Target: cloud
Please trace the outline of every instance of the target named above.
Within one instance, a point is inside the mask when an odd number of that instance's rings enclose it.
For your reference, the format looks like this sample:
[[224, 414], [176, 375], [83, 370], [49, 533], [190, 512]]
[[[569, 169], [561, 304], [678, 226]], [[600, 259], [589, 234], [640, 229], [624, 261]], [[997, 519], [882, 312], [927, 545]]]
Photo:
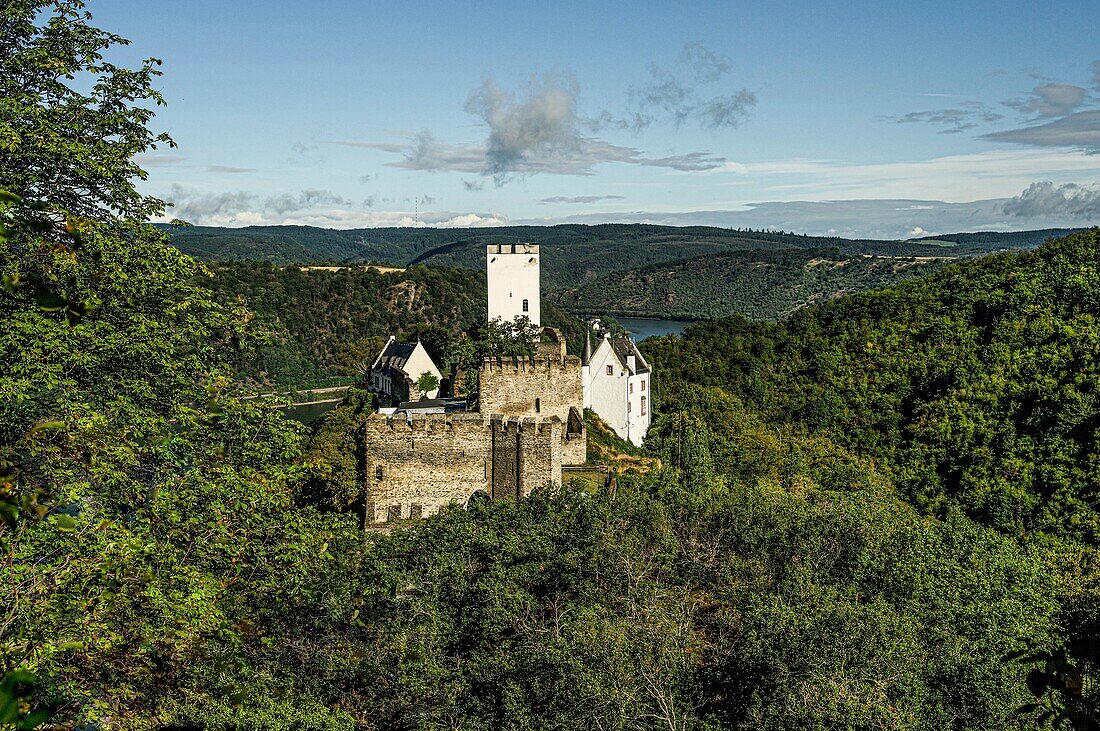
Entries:
[[365, 184], [377, 179], [379, 174], [375, 173], [373, 174], [367, 173], [359, 176], [359, 182]]
[[484, 183], [480, 181], [474, 180], [464, 180], [462, 183], [463, 187], [466, 191], [471, 192], [481, 191], [484, 187]]
[[717, 82], [727, 73], [732, 70], [732, 64], [728, 58], [709, 50], [699, 42], [690, 42], [685, 45], [681, 54], [681, 62], [691, 69], [696, 81], [708, 84]]
[[521, 101], [501, 89], [492, 78], [486, 80], [481, 87], [470, 94], [465, 106], [466, 111], [482, 118], [490, 130], [485, 153], [485, 173], [494, 176], [506, 175], [517, 170], [528, 158], [552, 159], [574, 156], [585, 142], [578, 133], [576, 107], [577, 84], [575, 80], [565, 77], [544, 76], [541, 81], [533, 82], [530, 95]]
[[587, 195], [583, 196], [575, 196], [571, 197], [565, 196], [556, 196], [540, 199], [539, 204], [566, 203], [589, 204], [601, 201], [614, 200], [625, 200], [624, 196], [618, 195]]
[[982, 139], [999, 142], [1009, 142], [1017, 144], [1041, 147], [1066, 147], [1100, 153], [1100, 110], [1076, 112], [1055, 120], [1039, 125], [990, 133], [982, 135]]
[[698, 42], [686, 44], [676, 62], [667, 68], [651, 64], [648, 82], [630, 87], [627, 92], [628, 104], [625, 114], [614, 114], [605, 110], [595, 117], [587, 119], [585, 124], [595, 131], [607, 127], [639, 131], [658, 122], [671, 123], [678, 127], [690, 122], [713, 129], [738, 127], [747, 121], [758, 101], [755, 93], [745, 87], [732, 93], [712, 95], [700, 91], [699, 86], [717, 85], [733, 68], [729, 59], [711, 51]]
[[162, 153], [153, 152], [151, 153], [139, 153], [133, 157], [133, 161], [142, 167], [156, 167], [177, 165], [188, 160], [187, 156], [178, 154]]
[[946, 134], [959, 133], [976, 127], [982, 123], [991, 123], [1002, 119], [1003, 115], [994, 112], [984, 104], [977, 102], [965, 102], [957, 107], [908, 113], [903, 115], [880, 117], [884, 120], [902, 124], [913, 123], [922, 123], [942, 127], [939, 133]]
[[[265, 196], [246, 191], [209, 192], [191, 189], [175, 184], [163, 198], [173, 204], [161, 221], [177, 218], [201, 225], [237, 227], [251, 225], [308, 225], [342, 229], [385, 226], [428, 227], [462, 227], [507, 225], [508, 218], [500, 214], [486, 212], [406, 211], [378, 211], [368, 210], [379, 203], [390, 203], [390, 199], [371, 196], [358, 205], [327, 190], [306, 189], [299, 192]], [[420, 201], [433, 201], [428, 195]]]
[[698, 172], [715, 170], [726, 166], [727, 162], [724, 158], [704, 152], [695, 152], [684, 155], [674, 156], [656, 159], [643, 159], [638, 162], [645, 166], [666, 167], [684, 172]]
[[1026, 98], [1007, 101], [1005, 105], [1015, 109], [1029, 116], [1048, 117], [1060, 117], [1070, 113], [1082, 105], [1087, 93], [1085, 89], [1075, 85], [1059, 83], [1045, 83], [1035, 87]]
[[1100, 92], [1100, 59], [1091, 63], [1091, 69], [1093, 76], [1092, 82], [1094, 90]]
[[[491, 178], [499, 187], [514, 177], [538, 174], [592, 175], [597, 165], [607, 163], [632, 164], [694, 172], [711, 170], [726, 165], [726, 159], [704, 151], [660, 158], [648, 158], [635, 148], [617, 145], [602, 139], [581, 134], [576, 108], [576, 83], [568, 77], [545, 76], [533, 81], [527, 96], [520, 98], [501, 89], [491, 78], [469, 96], [465, 110], [482, 118], [488, 130], [485, 142], [450, 143], [439, 140], [428, 130], [421, 131], [404, 143], [339, 140], [330, 143], [352, 147], [400, 154], [403, 159], [387, 164], [392, 167], [431, 172], [447, 171], [477, 174]], [[476, 190], [475, 184], [465, 182], [466, 191]]]
[[[902, 239], [931, 235], [935, 232], [1004, 231], [1062, 227], [1074, 224], [1064, 216], [1047, 215], [1027, 220], [1005, 213], [1006, 198], [954, 203], [931, 200], [897, 199], [875, 199], [812, 201], [773, 201], [752, 203], [735, 210], [726, 209], [683, 211], [643, 211], [590, 213], [515, 221], [514, 224], [617, 223], [639, 223], [682, 226], [707, 226], [795, 231], [815, 235], [862, 239]], [[929, 253], [950, 255], [950, 251], [929, 247]]]
[[208, 172], [226, 174], [236, 174], [254, 172], [253, 168], [236, 167], [221, 165], [210, 165], [206, 168]]
[[1014, 216], [1028, 218], [1043, 216], [1061, 216], [1078, 219], [1100, 219], [1100, 186], [1069, 183], [1057, 185], [1049, 181], [1032, 183], [1026, 190], [1010, 199], [1004, 205], [1004, 212]]

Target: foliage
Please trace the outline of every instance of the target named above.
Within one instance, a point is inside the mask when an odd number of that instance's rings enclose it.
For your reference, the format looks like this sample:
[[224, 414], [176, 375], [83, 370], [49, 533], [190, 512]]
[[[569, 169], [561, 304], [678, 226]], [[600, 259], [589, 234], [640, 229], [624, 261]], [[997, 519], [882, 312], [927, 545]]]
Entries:
[[826, 434], [887, 466], [903, 491], [918, 508], [944, 516], [956, 504], [982, 522], [1016, 533], [1038, 527], [1095, 543], [1100, 535], [1100, 515], [1091, 506], [1100, 496], [1095, 467], [1100, 420], [1094, 385], [1100, 360], [1099, 245], [1094, 230], [1049, 243], [1035, 252], [1001, 255], [958, 264], [929, 277], [811, 307], [779, 325], [755, 325], [736, 318], [688, 328], [682, 341], [669, 338], [646, 341], [647, 357], [664, 376], [662, 400], [677, 400], [676, 382], [717, 385], [747, 400], [775, 422], [793, 421]]
[[184, 252], [206, 261], [264, 260], [279, 264], [371, 262], [385, 262], [397, 266], [416, 264], [484, 271], [485, 244], [530, 243], [542, 245], [543, 286], [552, 291], [565, 289], [612, 272], [631, 270], [707, 255], [724, 253], [835, 249], [847, 258], [865, 254], [898, 257], [923, 256], [970, 256], [1018, 248], [1033, 248], [1058, 231], [984, 233], [970, 240], [959, 234], [960, 243], [922, 240], [904, 241], [853, 240], [834, 237], [816, 237], [793, 233], [707, 227], [680, 227], [634, 224], [566, 225], [550, 226], [514, 226], [483, 228], [377, 228], [340, 231], [301, 226], [257, 226], [233, 228], [195, 226], [172, 230], [173, 242]]
[[440, 381], [438, 377], [429, 372], [423, 372], [418, 378], [417, 383], [417, 387], [423, 397], [428, 393], [438, 389]]
[[571, 311], [599, 315], [612, 314], [700, 320], [739, 314], [751, 319], [782, 319], [801, 307], [851, 292], [880, 287], [899, 281], [932, 273], [948, 263], [949, 259], [932, 257], [847, 255], [835, 250], [762, 250], [716, 254], [604, 275], [553, 295], [554, 300]]
[[146, 177], [133, 156], [161, 146], [175, 146], [167, 134], [155, 134], [146, 127], [155, 114], [151, 107], [164, 104], [154, 85], [161, 61], [147, 58], [137, 69], [127, 69], [104, 60], [105, 50], [129, 43], [125, 39], [92, 26], [80, 0], [18, 0], [0, 5], [0, 159], [0, 187], [29, 201], [39, 202], [77, 217], [95, 217], [105, 214], [140, 220], [163, 212], [163, 202], [137, 192], [132, 179]]
[[475, 327], [484, 318], [485, 280], [467, 271], [420, 267], [384, 274], [373, 268], [349, 267], [332, 271], [278, 266], [257, 262], [231, 262], [211, 265], [212, 276], [198, 276], [195, 282], [209, 289], [219, 302], [245, 304], [256, 316], [255, 328], [268, 334], [247, 344], [234, 366], [241, 379], [250, 385], [306, 387], [335, 376], [357, 375], [375, 359], [386, 336], [394, 333], [404, 340], [422, 339], [441, 368], [453, 357], [447, 350], [456, 336]]

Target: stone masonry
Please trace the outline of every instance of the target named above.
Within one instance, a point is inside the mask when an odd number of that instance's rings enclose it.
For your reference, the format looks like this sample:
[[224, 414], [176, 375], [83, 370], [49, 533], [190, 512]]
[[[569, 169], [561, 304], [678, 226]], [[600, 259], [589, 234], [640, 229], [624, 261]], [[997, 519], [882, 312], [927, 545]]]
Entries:
[[368, 520], [377, 523], [400, 519], [426, 517], [451, 504], [465, 505], [479, 491], [494, 499], [513, 499], [525, 497], [538, 487], [562, 485], [562, 465], [583, 465], [586, 455], [586, 434], [582, 413], [580, 360], [574, 356], [533, 359], [486, 360], [480, 371], [481, 412], [416, 415], [399, 413], [390, 417], [375, 413], [368, 416], [365, 428], [365, 470], [368, 498]]

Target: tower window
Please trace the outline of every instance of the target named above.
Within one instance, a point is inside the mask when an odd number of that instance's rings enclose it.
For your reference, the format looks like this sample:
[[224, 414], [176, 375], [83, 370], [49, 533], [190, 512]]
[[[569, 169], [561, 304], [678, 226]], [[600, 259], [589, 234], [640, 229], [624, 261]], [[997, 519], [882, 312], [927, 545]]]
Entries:
[[376, 467], [375, 476], [376, 480], [383, 480], [383, 467], [380, 465]]
[[646, 381], [643, 379], [641, 382], [641, 391], [643, 391], [644, 392], [646, 388]]
[[634, 390], [634, 385], [635, 384], [631, 383], [629, 385], [629, 393], [632, 394], [633, 394]]
[[537, 413], [541, 413], [541, 405], [540, 398], [536, 398], [535, 401], [535, 412]]
[[607, 365], [606, 368], [606, 374], [610, 376], [611, 375], [613, 375], [613, 365]]
[[642, 395], [640, 401], [640, 406], [641, 408], [640, 413], [642, 416], [646, 415], [646, 396]]
[[628, 398], [627, 405], [627, 413], [630, 413], [632, 410], [632, 405], [630, 400]]
[[529, 303], [528, 299], [524, 299], [522, 302], [522, 311], [524, 312], [528, 312], [529, 310]]

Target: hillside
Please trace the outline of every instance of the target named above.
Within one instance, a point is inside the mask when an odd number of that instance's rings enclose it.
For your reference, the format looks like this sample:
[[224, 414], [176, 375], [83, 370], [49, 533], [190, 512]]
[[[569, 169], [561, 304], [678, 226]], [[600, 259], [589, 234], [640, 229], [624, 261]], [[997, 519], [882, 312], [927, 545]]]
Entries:
[[754, 324], [737, 317], [689, 327], [683, 339], [647, 340], [647, 355], [664, 377], [656, 381], [667, 408], [691, 399], [679, 390], [692, 383], [718, 387], [751, 405], [775, 423], [793, 423], [826, 435], [887, 467], [904, 495], [921, 509], [944, 516], [959, 507], [983, 522], [1014, 533], [1042, 527], [1093, 543], [1100, 542], [1100, 483], [1094, 458], [1100, 451], [1100, 323], [1100, 236], [1095, 229], [1049, 243], [1032, 252], [1004, 254], [958, 263], [927, 277], [809, 307], [780, 324]]
[[843, 254], [836, 250], [809, 250], [752, 251], [716, 254], [604, 275], [576, 287], [553, 293], [550, 298], [568, 310], [580, 314], [609, 314], [617, 316], [641, 316], [680, 319], [709, 319], [739, 314], [751, 319], [779, 319], [806, 305], [853, 292], [884, 286], [898, 281], [933, 273], [952, 260], [946, 257], [903, 257]]
[[[241, 381], [260, 386], [305, 387], [338, 377], [356, 376], [367, 359], [373, 359], [385, 338], [392, 334], [412, 338], [431, 332], [446, 340], [474, 330], [485, 318], [486, 286], [484, 276], [471, 270], [413, 266], [402, 271], [382, 272], [373, 267], [353, 266], [323, 269], [245, 261], [208, 263], [209, 276], [199, 276], [195, 282], [209, 290], [217, 301], [246, 309], [254, 316], [253, 335], [237, 353], [236, 370]], [[584, 336], [582, 323], [549, 302], [543, 309], [544, 323], [564, 330], [572, 353], [580, 353]]]
[[484, 244], [529, 242], [546, 245], [543, 256], [544, 286], [550, 290], [567, 288], [611, 272], [633, 269], [710, 254], [749, 250], [836, 249], [846, 256], [865, 254], [893, 256], [968, 256], [1014, 247], [1034, 246], [1047, 238], [1014, 234], [983, 234], [979, 240], [956, 243], [945, 242], [853, 240], [764, 231], [744, 231], [707, 227], [678, 227], [635, 224], [518, 226], [464, 229], [394, 228], [336, 230], [299, 226], [272, 226], [237, 228], [195, 227], [161, 227], [169, 231], [174, 245], [183, 252], [204, 260], [262, 260], [278, 263], [371, 262], [401, 266], [416, 263], [481, 270], [484, 264]]

